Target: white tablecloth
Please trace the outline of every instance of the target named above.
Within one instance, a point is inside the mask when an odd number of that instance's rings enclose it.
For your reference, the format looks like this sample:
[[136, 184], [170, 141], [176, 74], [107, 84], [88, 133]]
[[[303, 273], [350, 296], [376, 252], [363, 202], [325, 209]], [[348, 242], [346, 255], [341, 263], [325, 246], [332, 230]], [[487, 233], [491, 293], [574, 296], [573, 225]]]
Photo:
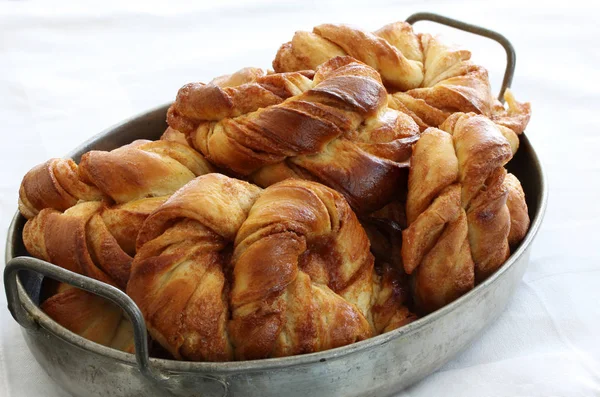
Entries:
[[[166, 1], [136, 5], [126, 1], [102, 1], [93, 6], [60, 2], [0, 2], [0, 209], [0, 241], [4, 241], [9, 221], [15, 211], [20, 180], [29, 168], [51, 157], [60, 156], [94, 134], [128, 116], [173, 99], [178, 88], [188, 81], [204, 81], [247, 65], [268, 67], [279, 45], [293, 36], [293, 32], [326, 22], [344, 22], [372, 29], [425, 9], [493, 28], [509, 37], [517, 50], [518, 60], [513, 87], [519, 99], [532, 101], [534, 114], [527, 132], [545, 165], [550, 187], [549, 210], [532, 252], [530, 266], [507, 309], [500, 319], [463, 353], [438, 372], [399, 395], [406, 396], [600, 396], [600, 204], [600, 135], [598, 123], [600, 104], [600, 35], [597, 2], [562, 1], [556, 6], [548, 2], [498, 1], [484, 7], [474, 1], [339, 2], [305, 1], [299, 3], [215, 1], [204, 4], [171, 4]], [[25, 346], [19, 328], [5, 308], [5, 295], [0, 293], [0, 396], [62, 396], [67, 395], [52, 383]], [[416, 30], [442, 32], [473, 50], [475, 59], [489, 68], [495, 90], [499, 87], [504, 66], [504, 53], [497, 44], [424, 22]]]

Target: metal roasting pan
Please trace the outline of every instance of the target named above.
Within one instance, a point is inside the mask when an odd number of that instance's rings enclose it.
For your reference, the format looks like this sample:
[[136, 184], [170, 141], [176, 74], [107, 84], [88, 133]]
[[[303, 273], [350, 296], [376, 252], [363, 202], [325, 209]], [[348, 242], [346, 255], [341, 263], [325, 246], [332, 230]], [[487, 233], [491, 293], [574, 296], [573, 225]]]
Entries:
[[[528, 263], [532, 244], [541, 224], [547, 201], [547, 188], [541, 164], [527, 137], [522, 134], [520, 148], [508, 167], [521, 181], [525, 192], [531, 223], [527, 236], [507, 261], [497, 272], [464, 296], [437, 311], [394, 331], [347, 346], [316, 353], [289, 357], [225, 363], [190, 362], [148, 358], [147, 333], [141, 312], [129, 297], [117, 289], [100, 282], [28, 256], [22, 241], [22, 232], [25, 220], [18, 212], [13, 219], [7, 238], [4, 280], [9, 309], [21, 328], [30, 351], [52, 379], [67, 391], [76, 396], [378, 396], [391, 395], [431, 374], [472, 343], [481, 331], [501, 314], [520, 281]], [[107, 298], [119, 305], [127, 314], [134, 325], [136, 354], [129, 354], [91, 342], [67, 330], [52, 320], [38, 308], [41, 280], [45, 276], [65, 282]], [[81, 154], [93, 149], [110, 150], [140, 138], [157, 139], [166, 127], [165, 119], [167, 104], [120, 123], [88, 141], [70, 154], [77, 162]], [[430, 13], [417, 13], [406, 19], [411, 23], [423, 20], [429, 20], [494, 39], [504, 47], [507, 53], [507, 67], [501, 93], [511, 84], [516, 55], [507, 39], [495, 32]]]

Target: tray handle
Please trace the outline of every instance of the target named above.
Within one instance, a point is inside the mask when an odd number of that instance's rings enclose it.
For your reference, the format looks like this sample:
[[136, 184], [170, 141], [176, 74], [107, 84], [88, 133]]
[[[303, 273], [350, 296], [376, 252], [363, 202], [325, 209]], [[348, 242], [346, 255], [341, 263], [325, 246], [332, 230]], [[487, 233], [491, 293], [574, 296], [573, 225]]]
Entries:
[[516, 54], [514, 48], [509, 40], [504, 36], [494, 31], [478, 26], [433, 13], [427, 12], [421, 12], [410, 15], [405, 21], [412, 25], [419, 21], [429, 21], [452, 27], [464, 31], [491, 39], [499, 43], [505, 49], [507, 58], [507, 63], [500, 92], [498, 98], [501, 103], [504, 103], [504, 94], [507, 88], [510, 88], [513, 80], [516, 63]]
[[[31, 317], [23, 307], [19, 295], [17, 274], [21, 271], [31, 271], [84, 290], [109, 300], [120, 307], [126, 314], [132, 323], [134, 334], [135, 356], [139, 370], [152, 384], [161, 389], [161, 393], [166, 396], [174, 396], [179, 395], [177, 390], [185, 390], [191, 386], [195, 394], [198, 379], [202, 379], [204, 389], [207, 395], [216, 396], [229, 396], [229, 387], [225, 380], [216, 377], [194, 373], [190, 374], [164, 373], [158, 368], [152, 368], [149, 355], [147, 330], [143, 315], [138, 307], [130, 297], [120, 290], [103, 282], [84, 276], [36, 258], [21, 256], [8, 261], [4, 271], [4, 282], [9, 310], [16, 321], [26, 329], [35, 330], [39, 327], [38, 323]], [[194, 378], [195, 382], [189, 382], [190, 378]]]
[[119, 306], [127, 315], [133, 326], [134, 333], [135, 355], [139, 370], [147, 377], [159, 382], [166, 380], [166, 376], [151, 369], [149, 356], [147, 331], [143, 315], [133, 300], [123, 292], [116, 288], [107, 284], [65, 269], [36, 258], [22, 256], [14, 258], [8, 262], [4, 270], [4, 282], [7, 298], [8, 308], [15, 320], [26, 329], [34, 330], [39, 327], [35, 320], [26, 312], [21, 303], [18, 290], [17, 275], [20, 271], [30, 271], [39, 273], [45, 276], [71, 285], [107, 299]]

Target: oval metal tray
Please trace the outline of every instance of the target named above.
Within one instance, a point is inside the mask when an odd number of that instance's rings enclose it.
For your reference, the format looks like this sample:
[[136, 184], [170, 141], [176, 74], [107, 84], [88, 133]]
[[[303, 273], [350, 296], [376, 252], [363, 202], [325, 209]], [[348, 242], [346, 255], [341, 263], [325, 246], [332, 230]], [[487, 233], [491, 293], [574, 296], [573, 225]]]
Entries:
[[[547, 189], [541, 164], [527, 137], [521, 135], [521, 147], [507, 168], [521, 180], [525, 192], [531, 223], [527, 236], [503, 266], [493, 275], [464, 296], [439, 310], [399, 329], [352, 345], [321, 352], [297, 356], [250, 361], [219, 363], [188, 362], [149, 358], [146, 343], [147, 337], [142, 315], [132, 300], [119, 290], [37, 259], [28, 257], [21, 238], [25, 219], [17, 212], [10, 227], [7, 240], [4, 280], [11, 313], [23, 327], [22, 331], [29, 348], [50, 377], [73, 395], [90, 396], [214, 396], [233, 395], [256, 396], [329, 396], [390, 395], [434, 372], [472, 342], [480, 332], [500, 315], [521, 279], [529, 260], [532, 243], [542, 221], [547, 201]], [[38, 308], [41, 282], [43, 275], [67, 282], [110, 299], [121, 306], [131, 318], [135, 328], [136, 354], [132, 355], [97, 344], [70, 332], [52, 320]], [[105, 131], [76, 149], [71, 155], [77, 162], [82, 154], [92, 149], [110, 150], [138, 139], [158, 139], [166, 127], [165, 119], [167, 104], [123, 122]], [[490, 31], [431, 14], [420, 13], [408, 18], [410, 22], [427, 19], [477, 33]], [[505, 77], [504, 90], [510, 83], [514, 66], [514, 52], [507, 58], [510, 71]], [[503, 44], [509, 55], [513, 47]]]

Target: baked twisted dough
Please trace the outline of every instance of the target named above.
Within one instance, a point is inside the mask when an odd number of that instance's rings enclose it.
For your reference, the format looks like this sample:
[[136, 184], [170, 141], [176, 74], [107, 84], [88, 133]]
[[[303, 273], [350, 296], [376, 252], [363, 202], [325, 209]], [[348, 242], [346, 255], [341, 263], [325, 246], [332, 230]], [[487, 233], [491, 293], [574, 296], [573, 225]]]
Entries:
[[103, 201], [82, 202], [62, 212], [49, 208], [44, 209], [36, 216], [27, 222], [23, 231], [23, 241], [28, 252], [33, 256], [78, 273], [91, 277], [122, 289], [126, 287], [135, 249], [135, 241], [137, 234], [147, 216], [165, 201], [167, 197], [157, 197], [137, 200], [119, 205], [109, 206]]
[[508, 191], [507, 200], [506, 204], [509, 210], [511, 223], [508, 238], [508, 242], [511, 247], [515, 247], [519, 244], [526, 234], [530, 224], [530, 221], [524, 192], [520, 182], [513, 174], [508, 173], [505, 178], [504, 182], [504, 186]]
[[290, 42], [282, 44], [272, 64], [276, 72], [288, 72], [306, 69], [315, 69], [322, 63], [336, 56], [349, 55], [376, 69], [381, 75], [383, 81], [392, 93], [390, 97], [390, 107], [403, 111], [412, 116], [423, 130], [430, 126], [438, 127], [453, 112], [473, 112], [493, 118], [498, 124], [504, 125], [519, 133], [524, 130], [529, 120], [531, 110], [529, 105], [516, 102], [510, 91], [506, 97], [509, 106], [507, 110], [492, 96], [487, 70], [470, 62], [471, 52], [453, 47], [428, 34], [415, 34], [410, 24], [399, 22], [387, 25], [375, 32], [371, 33], [343, 25], [326, 24], [315, 27], [313, 33], [298, 31]]
[[72, 160], [54, 159], [34, 168], [24, 177], [20, 192], [20, 211], [29, 219], [24, 228], [23, 235], [24, 244], [31, 255], [76, 272], [124, 289], [128, 279], [132, 258], [135, 252], [135, 238], [146, 217], [172, 193], [196, 176], [212, 171], [212, 167], [197, 153], [187, 146], [167, 141], [137, 141], [110, 152], [92, 151], [83, 155], [79, 166]]
[[[274, 74], [257, 78], [239, 86], [224, 88], [214, 84], [185, 86], [179, 93], [176, 101], [169, 111], [168, 121], [171, 127], [187, 134], [189, 143], [215, 164], [265, 187], [290, 177], [319, 181], [341, 192], [354, 209], [362, 213], [377, 210], [391, 200], [396, 188], [406, 173], [412, 145], [418, 138], [419, 128], [408, 115], [387, 107], [388, 98], [378, 73], [373, 69], [348, 57], [338, 57], [330, 60], [318, 68], [312, 80], [299, 73]], [[240, 95], [253, 90], [260, 92], [258, 96]], [[267, 78], [279, 84], [265, 84]]]
[[100, 344], [130, 353], [134, 352], [134, 341], [132, 325], [118, 306], [98, 296], [60, 282], [55, 293], [40, 305], [41, 309], [54, 320], [69, 330], [87, 339]]
[[207, 84], [199, 83], [190, 83], [183, 86], [179, 91], [174, 105], [169, 108], [167, 118], [169, 125], [176, 130], [185, 134], [190, 133], [203, 121], [218, 121], [222, 119], [235, 117], [258, 110], [258, 109], [282, 103], [285, 99], [302, 93], [312, 86], [311, 77], [315, 74], [311, 71], [305, 71], [277, 74], [266, 74], [261, 69], [251, 68], [245, 68], [233, 74], [217, 77]]
[[412, 32], [411, 26], [406, 24], [398, 25], [400, 29], [393, 32], [398, 35], [398, 43], [405, 45], [404, 52], [397, 48], [385, 37], [343, 25], [324, 24], [314, 28], [312, 33], [308, 32], [296, 32], [291, 42], [286, 43], [281, 46], [273, 63], [273, 67], [276, 72], [286, 72], [298, 70], [315, 70], [321, 64], [334, 57], [348, 55], [365, 63], [379, 72], [385, 84], [400, 90], [407, 90], [419, 87], [423, 80], [423, 73], [422, 56], [418, 39]]
[[109, 152], [96, 150], [83, 154], [79, 166], [71, 159], [52, 159], [35, 167], [24, 176], [19, 191], [19, 211], [29, 220], [45, 208], [52, 208], [59, 211], [64, 211], [81, 201], [99, 201], [103, 200], [120, 204], [148, 197], [158, 197], [170, 194], [195, 177], [213, 171], [212, 166], [199, 154], [185, 145], [166, 141], [155, 141], [139, 140]]
[[188, 183], [148, 217], [138, 236], [138, 246], [127, 291], [143, 312], [150, 334], [177, 359], [216, 361], [284, 356], [318, 351], [348, 344], [404, 324], [414, 318], [404, 306], [401, 288], [390, 269], [384, 270], [382, 275], [375, 274], [368, 240], [356, 217], [340, 194], [329, 188], [313, 182], [289, 179], [265, 189], [218, 174], [208, 174]]
[[[416, 303], [425, 311], [432, 311], [452, 301], [472, 288], [475, 281], [483, 280], [497, 269], [510, 255], [509, 245], [519, 243], [526, 233], [529, 221], [524, 195], [516, 177], [507, 175], [504, 166], [512, 157], [512, 148], [498, 126], [485, 117], [473, 114], [455, 113], [441, 125], [442, 130], [431, 128], [425, 131], [414, 148], [409, 177], [407, 204], [407, 219], [409, 226], [403, 233], [402, 255], [405, 271], [413, 276], [413, 284]], [[512, 200], [507, 205], [509, 193]]]

